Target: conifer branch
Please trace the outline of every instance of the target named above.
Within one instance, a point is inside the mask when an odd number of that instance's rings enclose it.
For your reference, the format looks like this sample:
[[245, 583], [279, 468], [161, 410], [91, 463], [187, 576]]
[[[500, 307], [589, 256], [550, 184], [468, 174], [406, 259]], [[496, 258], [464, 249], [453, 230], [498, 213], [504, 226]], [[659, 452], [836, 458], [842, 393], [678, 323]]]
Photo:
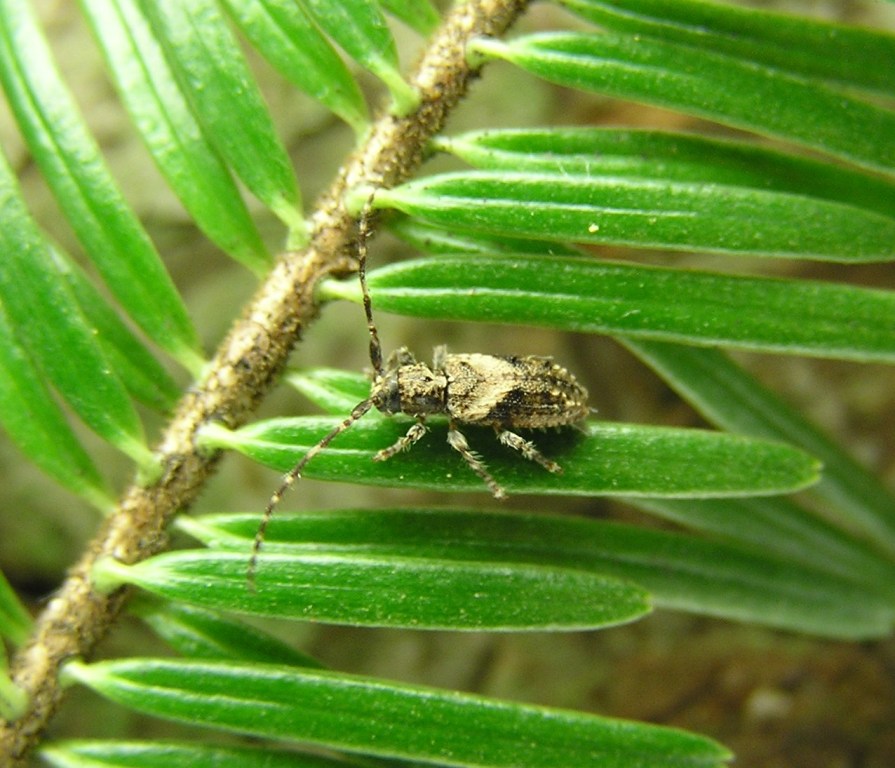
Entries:
[[13, 680], [30, 696], [28, 712], [16, 722], [0, 724], [0, 765], [11, 766], [22, 760], [36, 744], [63, 696], [57, 676], [66, 659], [90, 657], [98, 641], [108, 632], [128, 594], [124, 589], [107, 596], [94, 590], [89, 574], [97, 558], [112, 556], [127, 564], [139, 561], [165, 548], [165, 527], [175, 515], [191, 505], [215, 469], [220, 456], [201, 452], [194, 443], [197, 430], [208, 421], [218, 421], [232, 428], [245, 422], [278, 378], [297, 339], [318, 312], [313, 290], [323, 278], [352, 273], [354, 266], [355, 217], [345, 208], [345, 192], [357, 187], [386, 188], [406, 180], [419, 166], [428, 140], [442, 128], [449, 113], [462, 98], [475, 71], [466, 61], [466, 43], [475, 36], [500, 36], [525, 8], [526, 0], [470, 0], [455, 7], [431, 41], [410, 81], [420, 95], [420, 106], [412, 113], [398, 118], [387, 114], [376, 120], [364, 144], [347, 160], [327, 192], [321, 197], [312, 216], [310, 246], [299, 252], [284, 253], [217, 351], [203, 381], [183, 397], [156, 450], [162, 472], [154, 482], [130, 487], [36, 622], [34, 634], [12, 663]]

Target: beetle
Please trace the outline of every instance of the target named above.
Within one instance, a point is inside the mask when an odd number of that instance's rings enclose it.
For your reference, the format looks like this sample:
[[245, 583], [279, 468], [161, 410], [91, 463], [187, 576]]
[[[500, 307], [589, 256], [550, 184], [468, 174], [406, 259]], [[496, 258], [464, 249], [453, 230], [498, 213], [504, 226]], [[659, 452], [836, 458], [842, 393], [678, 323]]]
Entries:
[[405, 414], [416, 419], [405, 434], [392, 445], [380, 450], [372, 457], [374, 461], [384, 461], [409, 448], [427, 434], [426, 417], [432, 415], [448, 415], [447, 442], [482, 480], [497, 500], [506, 498], [506, 492], [490, 473], [483, 461], [469, 446], [458, 425], [493, 427], [499, 441], [552, 473], [562, 473], [560, 465], [542, 454], [533, 443], [513, 431], [577, 425], [588, 416], [587, 391], [569, 371], [548, 357], [528, 356], [498, 356], [476, 353], [452, 354], [443, 346], [436, 347], [431, 365], [419, 362], [407, 348], [397, 349], [383, 365], [382, 349], [372, 310], [372, 303], [366, 280], [367, 245], [371, 203], [368, 202], [358, 221], [358, 273], [370, 339], [369, 350], [373, 373], [369, 396], [355, 406], [347, 417], [310, 449], [284, 477], [280, 486], [270, 497], [254, 540], [249, 572], [253, 573], [269, 522], [282, 497], [299, 478], [304, 467], [339, 435], [374, 408], [388, 415]]

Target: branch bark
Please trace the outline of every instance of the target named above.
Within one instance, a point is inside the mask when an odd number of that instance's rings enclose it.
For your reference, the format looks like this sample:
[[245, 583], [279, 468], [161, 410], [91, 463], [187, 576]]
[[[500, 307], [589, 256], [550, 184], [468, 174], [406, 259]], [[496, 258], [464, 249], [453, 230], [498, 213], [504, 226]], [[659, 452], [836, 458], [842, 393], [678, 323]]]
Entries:
[[200, 453], [195, 444], [196, 431], [212, 419], [233, 428], [245, 422], [276, 380], [297, 340], [318, 311], [313, 292], [319, 281], [329, 276], [350, 274], [354, 268], [355, 219], [344, 204], [344, 192], [360, 185], [386, 189], [407, 179], [420, 165], [427, 140], [441, 129], [450, 111], [458, 104], [475, 72], [465, 61], [466, 44], [473, 36], [502, 34], [526, 6], [528, 0], [470, 0], [455, 7], [433, 39], [410, 80], [421, 96], [420, 107], [410, 115], [395, 117], [387, 114], [376, 120], [366, 141], [346, 162], [312, 214], [310, 245], [301, 252], [284, 253], [217, 351], [204, 381], [183, 397], [156, 450], [163, 474], [151, 485], [130, 487], [36, 622], [34, 635], [12, 662], [13, 681], [29, 694], [29, 710], [17, 721], [0, 725], [0, 765], [11, 766], [19, 763], [36, 744], [63, 697], [57, 674], [68, 659], [89, 657], [98, 641], [107, 633], [128, 595], [124, 589], [107, 596], [94, 590], [89, 574], [97, 559], [110, 556], [132, 564], [165, 548], [165, 527], [176, 513], [189, 507], [215, 469], [219, 456]]

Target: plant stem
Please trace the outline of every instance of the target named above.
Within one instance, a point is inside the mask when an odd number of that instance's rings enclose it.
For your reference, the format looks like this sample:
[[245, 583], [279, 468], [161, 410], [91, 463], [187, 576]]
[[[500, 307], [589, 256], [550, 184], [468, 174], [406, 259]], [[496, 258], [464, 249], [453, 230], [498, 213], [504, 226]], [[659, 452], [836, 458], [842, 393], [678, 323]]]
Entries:
[[420, 164], [427, 141], [441, 129], [450, 111], [462, 99], [474, 70], [465, 59], [466, 42], [478, 35], [500, 36], [523, 10], [528, 0], [471, 0], [457, 5], [434, 36], [410, 81], [421, 97], [419, 109], [400, 117], [385, 114], [375, 122], [367, 139], [345, 163], [327, 192], [321, 197], [312, 216], [309, 246], [302, 251], [284, 253], [217, 351], [202, 383], [184, 395], [155, 452], [162, 472], [149, 486], [131, 485], [37, 621], [33, 636], [13, 660], [13, 681], [30, 695], [29, 711], [17, 721], [0, 725], [0, 765], [13, 766], [34, 747], [63, 697], [57, 678], [61, 666], [68, 659], [89, 657], [98, 641], [107, 633], [127, 596], [125, 589], [104, 596], [94, 589], [89, 575], [96, 559], [111, 556], [125, 563], [138, 562], [166, 547], [165, 527], [175, 514], [189, 507], [214, 470], [220, 455], [199, 453], [193, 442], [197, 429], [208, 421], [219, 421], [232, 428], [245, 422], [277, 379], [296, 340], [318, 312], [313, 290], [321, 279], [354, 271], [355, 220], [344, 204], [345, 193], [356, 187], [386, 188], [406, 180]]

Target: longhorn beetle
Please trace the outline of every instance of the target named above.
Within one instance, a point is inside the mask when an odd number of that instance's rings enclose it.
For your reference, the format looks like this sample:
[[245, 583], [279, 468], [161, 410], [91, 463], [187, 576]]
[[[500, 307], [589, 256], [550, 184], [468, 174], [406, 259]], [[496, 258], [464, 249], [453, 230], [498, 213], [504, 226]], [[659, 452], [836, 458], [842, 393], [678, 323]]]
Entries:
[[571, 426], [588, 416], [587, 392], [568, 371], [550, 358], [532, 356], [510, 357], [481, 354], [449, 354], [444, 346], [435, 347], [432, 366], [419, 362], [406, 347], [392, 352], [383, 367], [382, 352], [366, 278], [367, 244], [372, 203], [370, 199], [359, 217], [357, 239], [358, 273], [370, 339], [369, 351], [373, 372], [369, 397], [357, 404], [343, 421], [314, 445], [284, 477], [280, 486], [270, 498], [255, 537], [249, 567], [249, 578], [251, 583], [267, 527], [275, 509], [285, 493], [301, 476], [302, 470], [315, 456], [374, 407], [387, 415], [402, 413], [417, 418], [406, 434], [390, 446], [380, 450], [372, 457], [374, 461], [384, 461], [411, 447], [428, 431], [425, 420], [429, 414], [448, 415], [447, 441], [483, 481], [496, 499], [505, 499], [505, 491], [490, 473], [480, 457], [472, 451], [457, 425], [491, 426], [496, 430], [497, 440], [553, 473], [562, 473], [560, 465], [544, 456], [533, 444], [511, 430]]

